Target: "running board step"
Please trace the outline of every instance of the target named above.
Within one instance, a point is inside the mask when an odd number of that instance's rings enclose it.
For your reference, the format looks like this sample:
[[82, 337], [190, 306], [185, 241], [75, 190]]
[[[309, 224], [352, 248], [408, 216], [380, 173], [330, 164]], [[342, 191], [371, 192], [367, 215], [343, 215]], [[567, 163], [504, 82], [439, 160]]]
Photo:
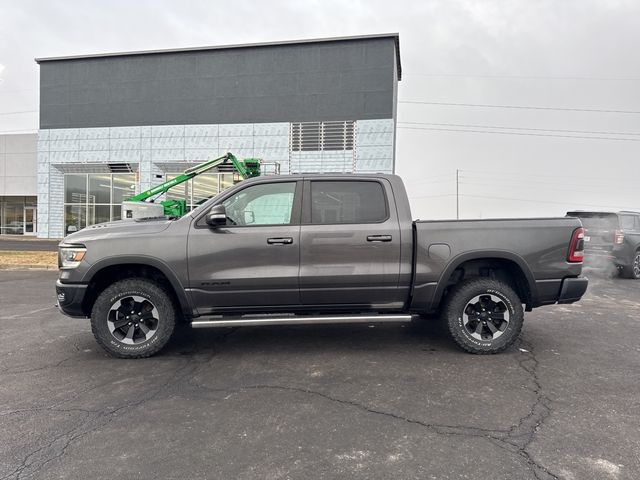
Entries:
[[195, 328], [229, 327], [246, 326], [296, 325], [346, 324], [383, 322], [384, 323], [400, 323], [411, 322], [412, 315], [386, 315], [351, 315], [329, 316], [265, 316], [239, 317], [231, 318], [227, 316], [223, 317], [192, 321], [191, 326]]

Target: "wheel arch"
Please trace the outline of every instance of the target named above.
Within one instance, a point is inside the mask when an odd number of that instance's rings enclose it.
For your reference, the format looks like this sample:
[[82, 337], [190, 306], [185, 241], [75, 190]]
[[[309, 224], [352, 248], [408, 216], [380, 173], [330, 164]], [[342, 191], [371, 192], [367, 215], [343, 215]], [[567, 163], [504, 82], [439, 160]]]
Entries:
[[[538, 296], [535, 278], [524, 258], [512, 252], [506, 251], [479, 251], [475, 252], [467, 252], [456, 257], [450, 262], [439, 278], [433, 301], [433, 305], [440, 305], [448, 289], [466, 278], [486, 276], [509, 280], [513, 282], [512, 286], [528, 310], [536, 306]], [[472, 267], [473, 274], [466, 277], [466, 269]], [[482, 268], [486, 269], [486, 274], [482, 275]]]
[[193, 310], [188, 297], [182, 284], [169, 266], [157, 258], [144, 256], [117, 256], [103, 259], [92, 265], [85, 275], [83, 281], [88, 285], [87, 292], [83, 301], [82, 308], [84, 313], [89, 317], [94, 302], [99, 294], [107, 287], [117, 281], [129, 278], [141, 277], [153, 280], [164, 286], [172, 296], [183, 315], [189, 317], [193, 316]]

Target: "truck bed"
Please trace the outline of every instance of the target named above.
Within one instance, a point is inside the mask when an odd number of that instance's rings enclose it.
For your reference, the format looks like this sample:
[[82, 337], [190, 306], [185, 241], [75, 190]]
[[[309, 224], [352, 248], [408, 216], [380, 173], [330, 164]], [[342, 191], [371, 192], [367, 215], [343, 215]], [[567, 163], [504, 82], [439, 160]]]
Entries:
[[[551, 218], [456, 220], [430, 221], [415, 220], [414, 225], [414, 250], [415, 266], [412, 308], [431, 310], [436, 305], [447, 287], [447, 281], [461, 265], [468, 270], [475, 267], [464, 262], [481, 258], [494, 259], [502, 265], [516, 266], [522, 271], [530, 297], [530, 308], [555, 302], [562, 286], [562, 278], [578, 276], [581, 271], [581, 265], [567, 262], [568, 247], [574, 230], [582, 225], [578, 219], [569, 217]], [[487, 268], [485, 263], [477, 268]]]

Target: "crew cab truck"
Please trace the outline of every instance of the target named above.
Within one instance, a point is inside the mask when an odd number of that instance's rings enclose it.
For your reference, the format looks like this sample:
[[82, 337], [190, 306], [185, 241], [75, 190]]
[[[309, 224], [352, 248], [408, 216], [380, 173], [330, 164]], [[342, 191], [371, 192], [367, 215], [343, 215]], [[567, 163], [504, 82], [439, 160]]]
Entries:
[[401, 179], [394, 175], [291, 175], [259, 177], [240, 182], [179, 219], [162, 218], [98, 224], [67, 236], [59, 246], [60, 270], [56, 286], [59, 310], [72, 317], [89, 317], [96, 340], [110, 355], [127, 358], [147, 357], [159, 351], [171, 338], [176, 322], [189, 322], [193, 327], [374, 322], [408, 322], [417, 317], [440, 313], [456, 343], [470, 353], [487, 354], [503, 351], [517, 339], [522, 328], [524, 311], [545, 305], [577, 302], [585, 292], [588, 282], [582, 275], [583, 230], [579, 219], [569, 218], [439, 221], [412, 221], [407, 195]]

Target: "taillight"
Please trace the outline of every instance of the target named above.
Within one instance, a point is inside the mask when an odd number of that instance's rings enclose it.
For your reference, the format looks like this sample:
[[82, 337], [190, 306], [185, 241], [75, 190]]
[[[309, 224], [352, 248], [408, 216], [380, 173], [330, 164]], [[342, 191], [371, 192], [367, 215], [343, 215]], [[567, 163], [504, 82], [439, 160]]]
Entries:
[[623, 244], [624, 243], [624, 239], [625, 237], [623, 232], [619, 230], [616, 230], [614, 236], [614, 244], [619, 245]]
[[572, 235], [568, 257], [568, 262], [575, 263], [579, 263], [583, 262], [584, 258], [584, 231], [583, 227], [578, 227], [580, 228], [575, 229]]

